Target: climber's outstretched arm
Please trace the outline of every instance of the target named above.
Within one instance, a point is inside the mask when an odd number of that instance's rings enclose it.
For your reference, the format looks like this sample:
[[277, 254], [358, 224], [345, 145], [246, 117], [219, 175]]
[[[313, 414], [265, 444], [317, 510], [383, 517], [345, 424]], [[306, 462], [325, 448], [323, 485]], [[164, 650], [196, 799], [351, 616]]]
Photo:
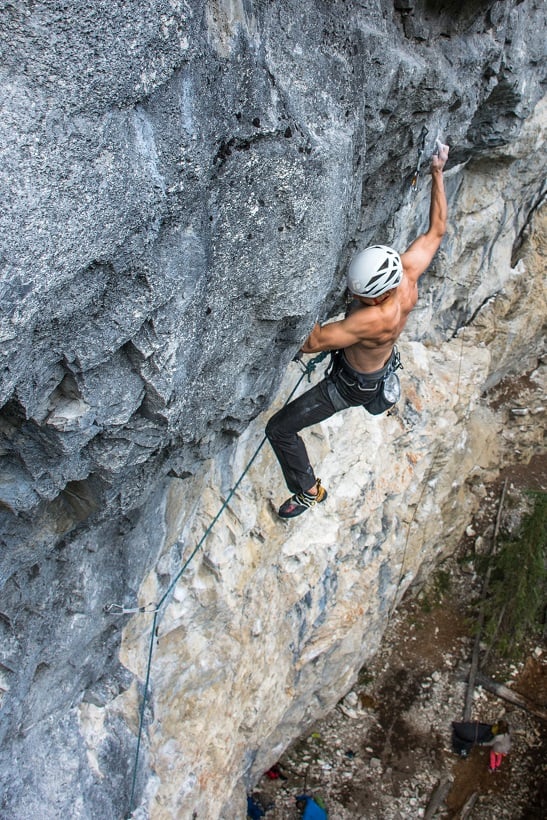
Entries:
[[443, 176], [443, 170], [448, 158], [449, 148], [437, 139], [437, 153], [433, 156], [431, 164], [431, 197], [429, 223], [428, 231], [415, 240], [401, 257], [405, 274], [412, 280], [416, 282], [428, 267], [440, 245], [446, 231], [447, 219], [447, 204]]

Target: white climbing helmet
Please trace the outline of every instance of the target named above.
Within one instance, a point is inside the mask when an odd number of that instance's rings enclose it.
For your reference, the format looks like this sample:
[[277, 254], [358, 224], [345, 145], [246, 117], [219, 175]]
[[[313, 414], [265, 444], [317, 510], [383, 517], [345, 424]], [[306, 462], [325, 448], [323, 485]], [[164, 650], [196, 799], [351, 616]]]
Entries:
[[381, 245], [373, 245], [358, 253], [353, 259], [347, 272], [347, 286], [352, 293], [369, 298], [375, 298], [398, 286], [402, 278], [403, 270], [400, 256], [397, 251], [389, 247]]

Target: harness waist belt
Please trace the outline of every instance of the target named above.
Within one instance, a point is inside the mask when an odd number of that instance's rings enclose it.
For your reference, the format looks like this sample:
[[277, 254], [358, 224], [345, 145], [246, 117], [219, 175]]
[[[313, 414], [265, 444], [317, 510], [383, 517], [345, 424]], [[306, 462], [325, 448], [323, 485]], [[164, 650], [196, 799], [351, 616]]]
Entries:
[[364, 373], [356, 370], [349, 365], [345, 356], [344, 351], [340, 351], [339, 361], [340, 367], [350, 375], [355, 381], [375, 383], [381, 380], [389, 372], [397, 369], [399, 365], [398, 360], [398, 353], [396, 347], [394, 347], [388, 361], [384, 367], [376, 371], [368, 373]]

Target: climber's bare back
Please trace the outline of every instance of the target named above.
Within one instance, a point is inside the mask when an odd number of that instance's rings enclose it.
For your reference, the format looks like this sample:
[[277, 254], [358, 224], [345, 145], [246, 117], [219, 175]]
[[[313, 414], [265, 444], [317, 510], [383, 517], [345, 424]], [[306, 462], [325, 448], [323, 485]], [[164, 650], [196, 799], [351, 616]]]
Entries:
[[417, 302], [418, 292], [416, 282], [412, 283], [408, 277], [404, 276], [399, 286], [386, 294], [387, 298], [380, 304], [366, 304], [371, 300], [366, 300], [361, 297], [354, 297], [348, 309], [348, 319], [351, 314], [353, 322], [362, 323], [363, 338], [344, 349], [346, 360], [354, 369], [364, 373], [370, 373], [381, 369], [389, 359], [395, 343], [403, 330], [411, 311]]

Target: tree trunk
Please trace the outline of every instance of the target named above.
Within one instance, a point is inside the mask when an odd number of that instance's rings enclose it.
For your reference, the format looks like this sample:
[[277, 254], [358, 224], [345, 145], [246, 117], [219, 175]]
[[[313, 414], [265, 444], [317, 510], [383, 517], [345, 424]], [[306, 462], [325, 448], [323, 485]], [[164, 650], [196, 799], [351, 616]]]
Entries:
[[476, 683], [501, 698], [527, 711], [542, 720], [547, 721], [547, 709], [535, 703], [524, 696], [506, 686], [495, 681], [480, 673], [476, 675]]

